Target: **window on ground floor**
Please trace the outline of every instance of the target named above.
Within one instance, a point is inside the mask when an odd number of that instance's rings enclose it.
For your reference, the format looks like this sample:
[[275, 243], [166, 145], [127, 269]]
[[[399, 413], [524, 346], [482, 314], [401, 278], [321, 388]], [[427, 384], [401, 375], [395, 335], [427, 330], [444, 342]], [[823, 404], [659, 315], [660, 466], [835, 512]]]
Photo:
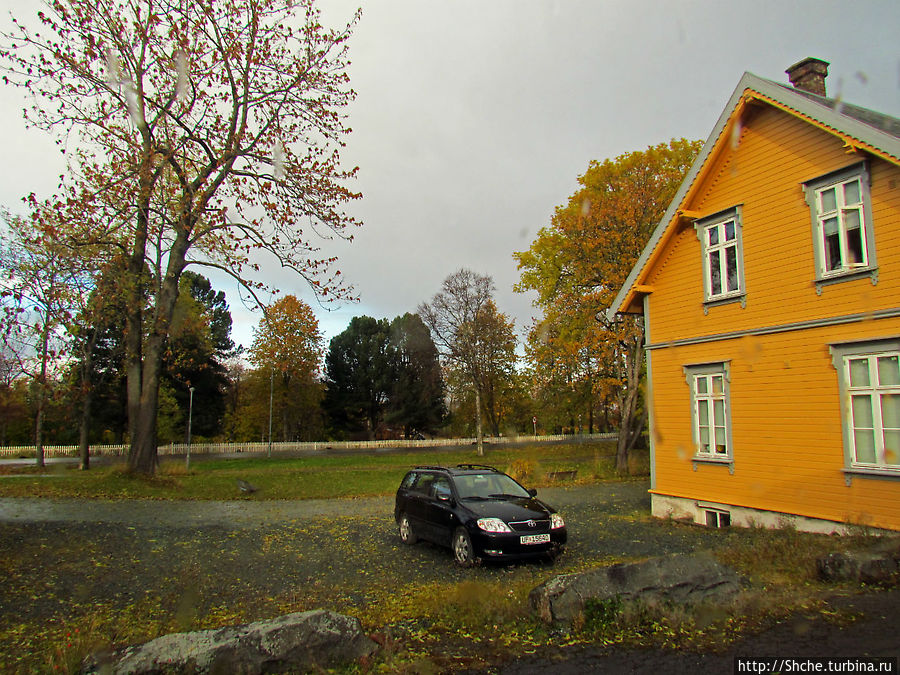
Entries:
[[729, 527], [731, 523], [730, 518], [730, 513], [724, 511], [712, 510], [705, 510], [706, 520], [706, 526], [717, 528]]
[[691, 390], [692, 430], [696, 458], [703, 459], [730, 460], [732, 455], [731, 447], [728, 394], [728, 370], [726, 362], [685, 367], [686, 378]]
[[832, 347], [836, 368], [839, 374], [846, 460], [850, 468], [900, 472], [900, 339]]

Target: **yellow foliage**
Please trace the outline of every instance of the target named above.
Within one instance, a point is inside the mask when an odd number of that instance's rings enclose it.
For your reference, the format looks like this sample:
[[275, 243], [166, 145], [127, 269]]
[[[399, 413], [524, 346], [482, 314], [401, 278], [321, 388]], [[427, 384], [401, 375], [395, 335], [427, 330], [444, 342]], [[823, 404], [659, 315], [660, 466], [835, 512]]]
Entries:
[[517, 481], [524, 484], [532, 481], [538, 473], [538, 466], [535, 461], [526, 459], [515, 459], [509, 466], [507, 473]]

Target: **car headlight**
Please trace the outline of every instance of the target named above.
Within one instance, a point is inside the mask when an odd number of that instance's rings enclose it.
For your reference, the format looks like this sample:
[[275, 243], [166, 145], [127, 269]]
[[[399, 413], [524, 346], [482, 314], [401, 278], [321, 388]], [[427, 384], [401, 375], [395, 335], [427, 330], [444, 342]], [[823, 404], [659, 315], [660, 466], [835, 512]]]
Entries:
[[550, 519], [551, 529], [557, 529], [565, 527], [565, 522], [561, 515], [557, 513], [552, 513]]
[[477, 521], [478, 527], [484, 531], [498, 533], [507, 533], [512, 531], [505, 522], [498, 518], [482, 518]]

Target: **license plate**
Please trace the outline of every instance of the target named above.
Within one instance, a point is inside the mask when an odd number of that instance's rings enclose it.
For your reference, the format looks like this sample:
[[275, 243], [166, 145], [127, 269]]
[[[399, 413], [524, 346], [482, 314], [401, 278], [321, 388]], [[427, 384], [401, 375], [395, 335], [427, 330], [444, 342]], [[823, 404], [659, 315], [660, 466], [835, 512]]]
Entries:
[[551, 542], [550, 541], [550, 534], [538, 534], [536, 535], [524, 535], [520, 537], [520, 543], [524, 545], [547, 543]]

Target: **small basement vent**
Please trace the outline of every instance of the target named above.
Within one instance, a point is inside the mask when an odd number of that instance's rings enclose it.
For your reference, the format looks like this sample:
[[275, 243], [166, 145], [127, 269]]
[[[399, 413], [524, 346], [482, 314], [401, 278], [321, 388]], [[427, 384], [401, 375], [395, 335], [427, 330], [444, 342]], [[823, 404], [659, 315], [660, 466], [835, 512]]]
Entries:
[[730, 512], [711, 510], [706, 510], [706, 522], [707, 526], [717, 528], [730, 527]]

